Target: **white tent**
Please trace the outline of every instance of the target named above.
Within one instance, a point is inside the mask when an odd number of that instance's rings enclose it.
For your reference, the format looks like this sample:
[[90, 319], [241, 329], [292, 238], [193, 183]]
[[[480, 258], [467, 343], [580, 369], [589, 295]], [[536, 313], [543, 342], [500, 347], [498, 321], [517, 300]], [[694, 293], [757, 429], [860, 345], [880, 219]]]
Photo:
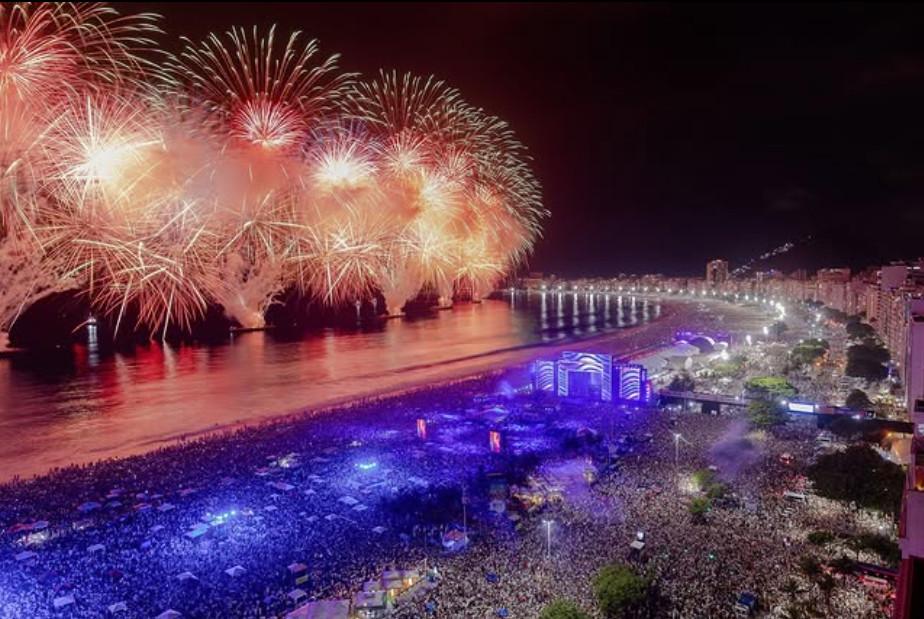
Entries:
[[295, 588], [287, 594], [287, 597], [292, 600], [292, 601], [296, 605], [308, 597], [305, 591], [299, 588]]
[[208, 532], [208, 525], [200, 524], [189, 530], [185, 535], [188, 539], [196, 539], [201, 536]]
[[349, 619], [349, 600], [323, 600], [311, 602], [294, 610], [286, 615], [286, 619]]
[[307, 565], [299, 562], [295, 562], [287, 566], [288, 571], [293, 575], [301, 573], [307, 570]]
[[360, 504], [358, 500], [348, 495], [340, 498], [339, 502], [351, 507], [356, 506], [354, 505]]
[[198, 579], [191, 571], [185, 571], [177, 576], [177, 579], [183, 582], [190, 580], [198, 581]]
[[54, 598], [53, 603], [54, 608], [58, 609], [74, 604], [75, 602], [73, 595], [63, 596]]
[[226, 574], [232, 577], [238, 577], [246, 573], [246, 569], [240, 565], [236, 565], [224, 571]]
[[112, 604], [107, 607], [110, 614], [115, 614], [121, 612], [127, 612], [127, 604], [124, 602], [117, 602], [119, 603]]
[[176, 619], [182, 617], [182, 614], [172, 609], [169, 609], [157, 615], [155, 619]]
[[105, 548], [105, 546], [101, 544], [97, 543], [92, 545], [87, 548], [87, 552], [92, 554], [94, 553], [103, 551]]

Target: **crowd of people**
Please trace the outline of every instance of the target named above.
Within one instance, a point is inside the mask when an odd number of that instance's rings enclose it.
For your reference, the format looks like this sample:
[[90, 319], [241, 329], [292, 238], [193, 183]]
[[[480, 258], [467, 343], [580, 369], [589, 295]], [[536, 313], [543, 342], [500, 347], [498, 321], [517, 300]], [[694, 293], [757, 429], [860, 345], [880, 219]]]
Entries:
[[[785, 491], [806, 491], [799, 467], [813, 456], [815, 429], [806, 426], [789, 428], [784, 436], [768, 434], [741, 436], [739, 426], [726, 417], [680, 415], [677, 419], [655, 415], [646, 417], [644, 428], [656, 440], [638, 443], [634, 452], [620, 460], [617, 472], [602, 478], [595, 484], [589, 501], [564, 501], [525, 524], [518, 534], [481, 533], [491, 540], [439, 565], [444, 581], [427, 599], [441, 617], [490, 617], [505, 609], [513, 617], [536, 617], [551, 600], [570, 599], [598, 617], [592, 586], [594, 576], [605, 564], [625, 561], [651, 582], [651, 595], [645, 606], [657, 617], [733, 617], [740, 594], [754, 593], [764, 609], [779, 617], [793, 600], [792, 581], [807, 590], [812, 586], [799, 575], [799, 558], [816, 550], [806, 541], [806, 532], [835, 519], [842, 524], [864, 519], [848, 509], [828, 504], [821, 508], [785, 498]], [[827, 603], [819, 599], [819, 608], [826, 616], [888, 617], [887, 596], [865, 589], [855, 577], [844, 577]], [[687, 506], [697, 490], [690, 474], [714, 466], [729, 488], [729, 495], [715, 504], [702, 523], [691, 516]], [[724, 459], [725, 443], [734, 443], [741, 456], [739, 462]], [[617, 431], [639, 432], [629, 415]], [[673, 433], [680, 433], [684, 439], [682, 449], [676, 451]], [[422, 606], [406, 610], [405, 617], [422, 616]], [[641, 553], [629, 546], [635, 540], [645, 540]], [[551, 542], [546, 527], [552, 526]]]
[[[395, 613], [401, 617], [481, 618], [491, 616], [534, 617], [553, 599], [571, 598], [596, 617], [592, 577], [607, 562], [628, 561], [652, 582], [650, 605], [662, 617], [728, 617], [739, 593], [754, 592], [767, 609], [787, 602], [786, 582], [806, 548], [805, 534], [822, 518], [812, 506], [787, 502], [784, 491], [804, 488], [800, 468], [812, 457], [814, 430], [804, 424], [756, 436], [734, 417], [587, 403], [569, 403], [498, 388], [502, 377], [491, 375], [328, 411], [325, 417], [295, 417], [171, 447], [147, 455], [55, 471], [43, 477], [0, 486], [0, 617], [100, 617], [112, 611], [126, 617], [151, 617], [170, 609], [189, 617], [281, 617], [296, 604], [288, 594], [299, 587], [312, 599], [346, 599], [387, 567], [431, 569], [437, 584], [415, 600], [399, 601]], [[832, 616], [883, 617], [882, 604], [847, 578], [829, 600]], [[729, 490], [698, 523], [687, 510], [697, 491], [691, 473], [712, 466]], [[508, 487], [533, 484], [547, 493], [536, 512], [510, 502], [503, 511], [496, 508], [497, 489], [485, 480], [493, 474]], [[461, 550], [447, 553], [439, 535], [452, 528], [463, 528], [471, 542]], [[574, 461], [590, 477], [562, 475], [560, 464]], [[444, 503], [428, 510], [421, 496]], [[630, 550], [629, 543], [642, 538], [642, 552]]]

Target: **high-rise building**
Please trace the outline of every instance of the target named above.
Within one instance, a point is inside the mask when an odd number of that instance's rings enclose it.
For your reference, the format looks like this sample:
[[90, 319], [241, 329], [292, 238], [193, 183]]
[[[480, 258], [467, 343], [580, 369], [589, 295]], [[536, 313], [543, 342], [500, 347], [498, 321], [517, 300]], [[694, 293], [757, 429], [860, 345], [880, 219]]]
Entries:
[[706, 270], [706, 284], [710, 287], [715, 287], [724, 284], [728, 279], [728, 263], [726, 260], [716, 259], [707, 263]]
[[909, 302], [905, 363], [906, 386], [906, 397], [909, 403], [908, 411], [914, 428], [911, 451], [911, 457], [904, 490], [899, 525], [899, 543], [902, 555], [893, 610], [893, 619], [907, 619], [924, 616], [924, 300], [918, 299]]

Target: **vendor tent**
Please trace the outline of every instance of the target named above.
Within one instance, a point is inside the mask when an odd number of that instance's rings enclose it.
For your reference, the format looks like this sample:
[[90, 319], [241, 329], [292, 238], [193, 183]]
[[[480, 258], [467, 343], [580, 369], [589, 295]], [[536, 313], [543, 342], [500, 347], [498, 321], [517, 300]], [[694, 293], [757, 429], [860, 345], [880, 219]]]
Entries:
[[169, 609], [157, 615], [155, 619], [177, 619], [183, 616], [182, 614], [172, 609]]
[[75, 603], [75, 598], [71, 595], [62, 596], [54, 598], [53, 603], [54, 608], [57, 609], [63, 608], [71, 605]]
[[307, 595], [305, 591], [299, 588], [295, 588], [286, 595], [293, 603], [297, 605], [303, 600], [307, 598]]
[[232, 577], [238, 577], [246, 573], [246, 569], [240, 565], [236, 565], [224, 571], [226, 574]]
[[286, 615], [286, 619], [349, 619], [349, 600], [323, 600], [311, 602], [294, 610]]

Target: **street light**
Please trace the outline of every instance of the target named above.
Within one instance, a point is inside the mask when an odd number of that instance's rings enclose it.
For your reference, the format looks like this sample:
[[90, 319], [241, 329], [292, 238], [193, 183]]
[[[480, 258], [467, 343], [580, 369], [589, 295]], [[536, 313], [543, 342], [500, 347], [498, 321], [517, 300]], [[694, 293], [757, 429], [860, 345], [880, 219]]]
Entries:
[[679, 464], [679, 444], [681, 437], [681, 433], [673, 433], [674, 440], [675, 446], [675, 466]]
[[547, 558], [550, 558], [551, 532], [551, 527], [554, 522], [553, 520], [548, 520], [544, 519], [542, 523], [546, 526], [547, 538]]

